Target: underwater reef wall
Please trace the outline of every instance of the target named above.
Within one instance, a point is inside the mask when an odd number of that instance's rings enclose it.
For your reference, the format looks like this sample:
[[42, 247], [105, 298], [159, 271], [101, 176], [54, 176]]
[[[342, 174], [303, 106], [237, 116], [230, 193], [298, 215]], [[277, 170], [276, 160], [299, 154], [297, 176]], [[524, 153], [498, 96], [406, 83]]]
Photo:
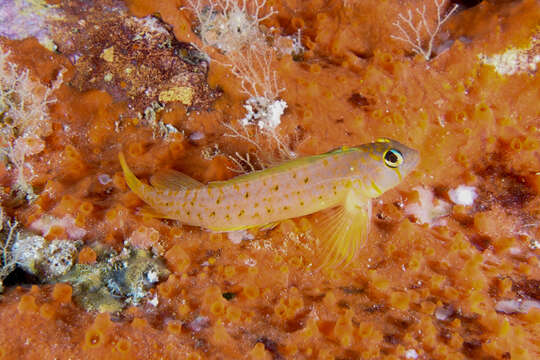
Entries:
[[[0, 5], [0, 237], [2, 294], [0, 300], [0, 359], [540, 359], [540, 121], [540, 5], [539, 1], [349, 0], [280, 1], [126, 0], [4, 0]], [[127, 187], [117, 156], [122, 151], [136, 176], [146, 182], [161, 169], [176, 169], [202, 182], [220, 181], [282, 161], [371, 142], [380, 137], [392, 138], [420, 152], [421, 161], [416, 169], [396, 187], [374, 200], [369, 235], [355, 260], [347, 267], [316, 269], [322, 242], [316, 235], [320, 214], [285, 220], [268, 229], [218, 233], [151, 216], [140, 199]]]

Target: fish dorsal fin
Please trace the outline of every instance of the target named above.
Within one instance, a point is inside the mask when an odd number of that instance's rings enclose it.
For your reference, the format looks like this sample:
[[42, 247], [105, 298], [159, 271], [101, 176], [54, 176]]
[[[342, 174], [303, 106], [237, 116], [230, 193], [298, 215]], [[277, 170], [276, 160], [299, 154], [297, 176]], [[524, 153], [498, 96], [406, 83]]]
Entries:
[[345, 146], [340, 146], [342, 147], [335, 148], [323, 154], [323, 155], [334, 154], [344, 153], [352, 151], [354, 151], [354, 149], [353, 147]]
[[175, 190], [182, 190], [200, 187], [205, 186], [202, 183], [180, 172], [171, 169], [167, 169], [158, 172], [151, 177], [150, 182], [154, 187]]
[[359, 251], [364, 244], [369, 231], [371, 212], [371, 201], [350, 191], [343, 204], [333, 208], [322, 211], [320, 217], [318, 225], [316, 227], [316, 234], [319, 240], [322, 245], [321, 254], [324, 254], [319, 266], [325, 268], [334, 268], [338, 266], [346, 266], [351, 263], [357, 255]]

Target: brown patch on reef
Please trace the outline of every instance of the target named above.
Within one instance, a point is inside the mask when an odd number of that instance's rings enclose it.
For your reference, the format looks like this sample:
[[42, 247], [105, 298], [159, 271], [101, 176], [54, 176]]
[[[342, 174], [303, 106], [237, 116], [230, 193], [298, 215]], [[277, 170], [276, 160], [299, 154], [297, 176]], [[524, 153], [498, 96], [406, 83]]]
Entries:
[[477, 204], [478, 207], [489, 207], [491, 203], [497, 203], [510, 210], [517, 210], [521, 209], [536, 196], [528, 184], [526, 176], [514, 172], [506, 167], [502, 158], [500, 158], [489, 165], [476, 171], [484, 180], [482, 183], [482, 189], [485, 193], [485, 202]]
[[70, 59], [75, 66], [76, 72], [70, 83], [80, 91], [99, 89], [106, 90], [116, 102], [126, 102], [130, 110], [141, 113], [153, 103], [159, 101], [165, 102], [173, 101], [166, 97], [179, 88], [187, 88], [190, 96], [178, 96], [176, 100], [193, 109], [207, 109], [219, 95], [219, 91], [211, 90], [206, 81], [208, 62], [200, 52], [191, 44], [178, 42], [172, 33], [171, 27], [155, 17], [137, 18], [127, 13], [123, 2], [113, 0], [97, 1], [73, 0], [59, 5], [64, 14], [62, 19], [55, 22], [52, 34], [60, 52]]
[[522, 279], [519, 281], [514, 281], [512, 286], [512, 290], [516, 292], [519, 295], [524, 296], [540, 301], [540, 279]]
[[[510, 235], [509, 231], [513, 233], [521, 233], [526, 239], [538, 231], [538, 224], [540, 217], [538, 210], [538, 197], [529, 182], [530, 172], [514, 168], [511, 164], [510, 152], [505, 144], [501, 142], [501, 146], [505, 151], [490, 154], [484, 158], [484, 162], [476, 166], [474, 172], [481, 180], [478, 184], [479, 193], [472, 210], [472, 214], [464, 215], [459, 215], [455, 218], [464, 225], [470, 225], [475, 224], [477, 231], [482, 225], [482, 213], [487, 214], [493, 223], [490, 230], [484, 225], [485, 230], [471, 236], [471, 242], [481, 251], [492, 245], [492, 239], [497, 233]], [[510, 221], [514, 224], [510, 227]]]
[[366, 97], [359, 93], [356, 92], [352, 94], [351, 95], [348, 100], [353, 106], [362, 107], [367, 106], [371, 103], [370, 102]]

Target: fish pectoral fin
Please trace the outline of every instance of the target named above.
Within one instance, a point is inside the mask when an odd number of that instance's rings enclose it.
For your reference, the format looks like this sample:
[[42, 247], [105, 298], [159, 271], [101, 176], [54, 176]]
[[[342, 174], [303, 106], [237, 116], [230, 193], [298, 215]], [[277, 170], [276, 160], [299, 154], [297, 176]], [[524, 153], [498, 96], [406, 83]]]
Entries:
[[371, 214], [371, 202], [367, 200], [352, 202], [359, 199], [347, 199], [345, 204], [323, 211], [319, 223], [316, 228], [316, 234], [322, 246], [321, 253], [323, 256], [319, 267], [335, 268], [340, 265], [347, 266], [354, 259], [365, 242], [369, 231], [370, 218]]
[[153, 175], [150, 179], [150, 183], [154, 186], [158, 188], [176, 190], [182, 190], [195, 188], [204, 186], [204, 184], [180, 172], [170, 169], [165, 169], [167, 170], [162, 170]]

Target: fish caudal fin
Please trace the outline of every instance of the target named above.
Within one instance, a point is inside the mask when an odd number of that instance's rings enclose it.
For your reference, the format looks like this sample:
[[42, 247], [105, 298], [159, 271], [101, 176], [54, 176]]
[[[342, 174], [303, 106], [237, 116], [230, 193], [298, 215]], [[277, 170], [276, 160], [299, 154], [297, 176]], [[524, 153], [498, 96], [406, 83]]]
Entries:
[[322, 246], [321, 253], [323, 258], [318, 267], [329, 268], [334, 268], [338, 266], [346, 266], [352, 262], [365, 242], [368, 234], [371, 214], [371, 204], [370, 200], [351, 193], [346, 198], [345, 204], [323, 211], [322, 218], [319, 222], [316, 233]]
[[127, 164], [123, 153], [121, 151], [118, 156], [119, 156], [120, 165], [121, 165], [126, 183], [131, 190], [141, 197], [145, 184], [142, 183], [133, 173]]
[[177, 217], [162, 213], [152, 207], [156, 193], [156, 189], [140, 181], [134, 174], [129, 167], [122, 152], [119, 152], [119, 159], [124, 175], [125, 180], [129, 188], [140, 198], [148, 204], [139, 209], [138, 214], [144, 217], [159, 218], [164, 218], [177, 220]]
[[128, 166], [123, 153], [121, 151], [119, 154], [119, 159], [124, 175], [126, 183], [131, 190], [140, 198], [145, 202], [151, 204], [153, 200], [154, 192], [151, 186], [144, 183], [138, 179]]

